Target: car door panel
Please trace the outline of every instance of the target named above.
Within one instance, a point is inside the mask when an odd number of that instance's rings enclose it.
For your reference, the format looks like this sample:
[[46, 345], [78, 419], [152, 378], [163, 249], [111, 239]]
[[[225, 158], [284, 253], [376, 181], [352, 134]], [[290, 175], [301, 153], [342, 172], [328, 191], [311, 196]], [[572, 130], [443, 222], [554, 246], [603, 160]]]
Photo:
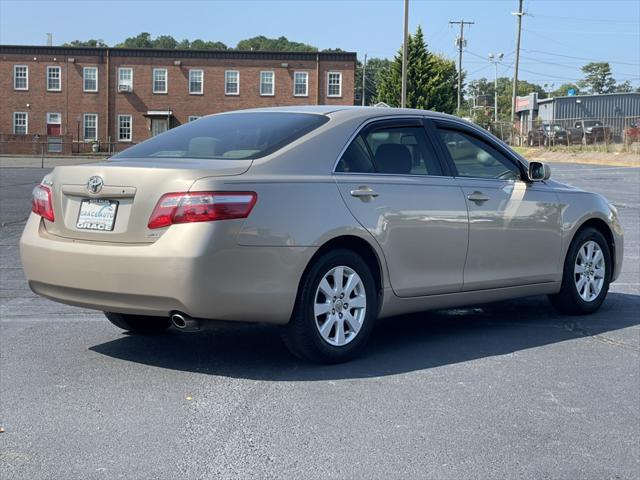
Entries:
[[[462, 288], [463, 272], [468, 240], [468, 222], [465, 201], [461, 191], [453, 178], [439, 178], [336, 175], [336, 182], [348, 208], [361, 225], [369, 231], [379, 244], [386, 258], [392, 288], [398, 296], [406, 297], [456, 292]], [[363, 186], [372, 190], [378, 195], [374, 197], [352, 196], [351, 191], [363, 190]]]

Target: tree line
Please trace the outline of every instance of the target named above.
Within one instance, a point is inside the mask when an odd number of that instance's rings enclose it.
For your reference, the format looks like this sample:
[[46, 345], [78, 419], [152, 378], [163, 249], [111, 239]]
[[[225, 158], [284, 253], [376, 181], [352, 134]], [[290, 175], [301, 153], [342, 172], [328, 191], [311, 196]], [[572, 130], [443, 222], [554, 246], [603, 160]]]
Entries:
[[[462, 116], [485, 117], [488, 122], [491, 114], [488, 110], [475, 108], [477, 99], [484, 97], [492, 108], [495, 89], [493, 79], [481, 78], [465, 83], [463, 70], [463, 88], [464, 100], [462, 111], [456, 112], [457, 102], [457, 69], [455, 61], [429, 50], [420, 25], [414, 34], [408, 36], [407, 47], [408, 62], [407, 75], [407, 107], [458, 114]], [[343, 51], [338, 48], [321, 50], [314, 46], [289, 40], [285, 37], [269, 38], [261, 35], [239, 41], [234, 48], [218, 41], [192, 40], [185, 39], [180, 41], [169, 35], [161, 35], [154, 38], [146, 31], [129, 38], [113, 46], [117, 48], [140, 48], [259, 51], [318, 52]], [[365, 70], [359, 60], [356, 66], [355, 91], [355, 104], [361, 104], [364, 95], [364, 105], [371, 105], [381, 102], [393, 107], [400, 106], [401, 88], [402, 52], [401, 47], [393, 59], [375, 58], [368, 59]], [[614, 79], [609, 62], [591, 62], [582, 67], [584, 78], [574, 83], [565, 83], [554, 89], [547, 84], [541, 85], [522, 80], [518, 82], [517, 92], [520, 97], [536, 92], [540, 98], [566, 96], [571, 89], [576, 94], [595, 94], [633, 91], [633, 87], [629, 81], [619, 83]], [[501, 118], [506, 120], [511, 116], [512, 80], [506, 76], [497, 79], [498, 109]], [[107, 47], [102, 39], [91, 39], [86, 41], [76, 40], [62, 45], [74, 47]], [[365, 73], [364, 89], [362, 79], [363, 69]]]

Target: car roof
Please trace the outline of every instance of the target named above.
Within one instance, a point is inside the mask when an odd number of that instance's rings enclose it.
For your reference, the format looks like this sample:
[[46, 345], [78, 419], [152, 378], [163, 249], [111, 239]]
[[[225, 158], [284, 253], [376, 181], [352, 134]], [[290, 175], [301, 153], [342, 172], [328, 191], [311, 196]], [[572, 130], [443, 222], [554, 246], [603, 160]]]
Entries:
[[370, 118], [379, 117], [417, 115], [432, 118], [449, 118], [459, 120], [461, 118], [446, 114], [427, 110], [389, 107], [371, 107], [340, 105], [302, 105], [298, 106], [288, 106], [257, 108], [224, 112], [226, 113], [265, 112], [307, 113], [325, 115], [332, 117], [349, 118]]

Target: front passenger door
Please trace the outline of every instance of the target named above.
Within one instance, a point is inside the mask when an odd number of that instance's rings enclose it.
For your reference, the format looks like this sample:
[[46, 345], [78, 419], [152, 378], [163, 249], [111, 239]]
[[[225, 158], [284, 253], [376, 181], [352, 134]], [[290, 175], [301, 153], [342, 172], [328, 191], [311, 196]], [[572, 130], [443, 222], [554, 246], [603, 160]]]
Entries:
[[524, 178], [524, 173], [516, 160], [501, 151], [502, 147], [469, 128], [457, 124], [441, 122], [437, 130], [444, 149], [449, 155], [454, 174], [463, 191], [469, 213], [469, 248], [464, 270], [464, 291], [557, 281], [561, 276], [561, 207], [554, 191], [542, 182], [530, 183]]

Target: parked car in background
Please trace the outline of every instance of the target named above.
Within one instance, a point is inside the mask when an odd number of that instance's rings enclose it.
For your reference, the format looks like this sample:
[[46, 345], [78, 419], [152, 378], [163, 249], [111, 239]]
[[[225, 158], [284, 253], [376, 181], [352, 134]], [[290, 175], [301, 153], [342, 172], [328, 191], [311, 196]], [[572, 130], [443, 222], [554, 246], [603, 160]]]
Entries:
[[602, 142], [611, 142], [613, 138], [611, 128], [599, 120], [582, 120], [574, 122], [574, 129], [579, 132], [582, 143], [587, 144]]
[[569, 145], [572, 141], [572, 137], [570, 133], [559, 124], [555, 123], [552, 124], [544, 123], [529, 131], [527, 143], [530, 147], [538, 146]]
[[331, 106], [303, 107], [297, 106], [224, 113], [201, 118], [135, 145], [104, 162], [55, 168], [34, 190], [32, 210], [20, 242], [21, 259], [31, 290], [56, 301], [103, 311], [110, 322], [134, 334], [159, 333], [173, 326], [183, 330], [197, 330], [211, 320], [280, 324], [285, 343], [296, 356], [316, 362], [340, 362], [350, 359], [363, 349], [377, 318], [425, 310], [462, 306], [533, 295], [549, 295], [553, 306], [569, 314], [589, 314], [599, 308], [622, 267], [623, 235], [616, 208], [602, 196], [553, 181], [548, 166], [526, 160], [488, 132], [457, 117], [420, 110]]

